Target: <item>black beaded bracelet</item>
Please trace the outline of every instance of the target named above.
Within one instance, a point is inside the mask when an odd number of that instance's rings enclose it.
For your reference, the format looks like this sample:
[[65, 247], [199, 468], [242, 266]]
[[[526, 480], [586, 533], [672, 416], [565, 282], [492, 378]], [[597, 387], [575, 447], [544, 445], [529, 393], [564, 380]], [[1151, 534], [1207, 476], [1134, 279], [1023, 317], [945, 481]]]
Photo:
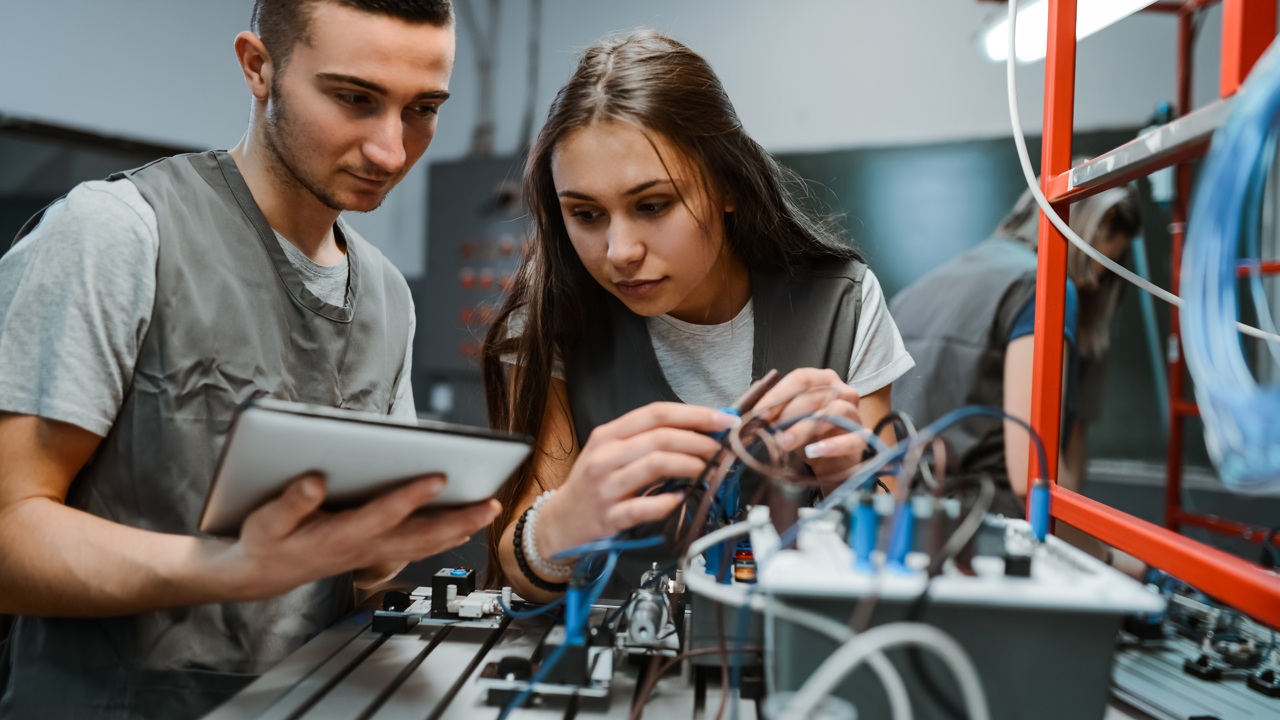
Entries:
[[514, 552], [517, 563], [523, 575], [538, 589], [552, 593], [561, 593], [568, 590], [568, 582], [557, 583], [549, 582], [544, 580], [531, 570], [523, 550], [523, 531], [530, 508], [523, 513], [516, 524], [514, 532]]

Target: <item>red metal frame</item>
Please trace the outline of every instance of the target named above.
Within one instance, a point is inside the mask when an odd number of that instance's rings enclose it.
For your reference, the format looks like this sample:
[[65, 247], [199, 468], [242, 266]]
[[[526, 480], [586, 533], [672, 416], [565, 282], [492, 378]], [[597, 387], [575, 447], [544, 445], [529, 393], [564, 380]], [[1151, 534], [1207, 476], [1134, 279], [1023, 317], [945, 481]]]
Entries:
[[[1053, 516], [1196, 586], [1203, 591], [1271, 625], [1280, 625], [1280, 576], [1178, 534], [1177, 530], [1184, 524], [1263, 541], [1262, 534], [1239, 524], [1185, 512], [1181, 507], [1183, 419], [1199, 411], [1186, 397], [1185, 363], [1182, 358], [1177, 307], [1172, 309], [1169, 389], [1171, 410], [1166, 496], [1166, 529], [1153, 525], [1061, 487], [1056, 484], [1061, 402], [1062, 355], [1067, 245], [1064, 237], [1043, 216], [1040, 224], [1035, 343], [1031, 424], [1046, 443], [1049, 459], [1048, 478], [1053, 484]], [[1207, 143], [1085, 191], [1072, 191], [1069, 182], [1075, 77], [1075, 34], [1076, 0], [1049, 0], [1049, 15], [1042, 167], [1044, 191], [1064, 219], [1069, 203], [1176, 163], [1177, 196], [1173, 205], [1173, 292], [1177, 293], [1191, 182], [1189, 159], [1205, 151]], [[1223, 53], [1221, 87], [1224, 98], [1234, 93], [1275, 35], [1277, 0], [1223, 0]], [[1194, 11], [1214, 0], [1154, 3], [1148, 10], [1179, 13], [1178, 110], [1185, 115], [1191, 104], [1191, 49]], [[1274, 269], [1279, 263], [1268, 260], [1263, 269]], [[1037, 466], [1032, 452], [1029, 468]]]

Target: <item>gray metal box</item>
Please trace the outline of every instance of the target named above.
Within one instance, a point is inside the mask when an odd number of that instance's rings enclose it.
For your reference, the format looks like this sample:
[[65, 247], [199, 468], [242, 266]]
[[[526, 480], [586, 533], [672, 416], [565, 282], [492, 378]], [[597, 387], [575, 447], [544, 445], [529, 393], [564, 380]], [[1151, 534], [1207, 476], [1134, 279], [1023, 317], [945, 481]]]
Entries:
[[[935, 578], [922, 619], [952, 635], [970, 655], [981, 677], [993, 720], [1079, 720], [1103, 718], [1108, 699], [1118, 626], [1124, 614], [1162, 611], [1164, 600], [1135, 581], [1052, 536], [1035, 550], [1031, 578], [1005, 577], [1001, 557], [974, 557], [975, 577], [952, 571]], [[876, 576], [856, 572], [845, 541], [819, 527], [799, 543], [800, 551], [785, 551], [760, 571], [762, 589], [786, 603], [847, 624], [859, 600], [871, 593], [877, 594], [870, 626], [904, 620], [926, 584], [923, 573], [901, 574], [885, 571]], [[765, 634], [773, 638], [765, 663], [778, 691], [797, 690], [837, 646], [832, 639], [791, 623], [775, 620]], [[862, 665], [840, 686], [837, 694], [855, 704], [861, 717], [890, 717], [889, 701], [875, 673]], [[929, 694], [904, 649], [885, 652], [899, 670], [908, 689], [916, 718], [950, 718]], [[924, 649], [919, 654], [926, 674], [956, 707], [963, 708], [959, 687], [944, 664]], [[1023, 521], [1004, 521], [1016, 532], [1027, 532]]]

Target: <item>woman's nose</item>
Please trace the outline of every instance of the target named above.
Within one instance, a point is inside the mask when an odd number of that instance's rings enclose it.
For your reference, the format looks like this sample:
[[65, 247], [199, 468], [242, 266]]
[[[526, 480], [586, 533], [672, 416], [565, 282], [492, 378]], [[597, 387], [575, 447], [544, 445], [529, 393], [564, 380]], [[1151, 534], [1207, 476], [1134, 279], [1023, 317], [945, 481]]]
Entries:
[[644, 259], [646, 252], [644, 241], [639, 230], [635, 225], [624, 220], [615, 220], [610, 226], [608, 233], [608, 259], [610, 263], [618, 267], [626, 267], [634, 264]]

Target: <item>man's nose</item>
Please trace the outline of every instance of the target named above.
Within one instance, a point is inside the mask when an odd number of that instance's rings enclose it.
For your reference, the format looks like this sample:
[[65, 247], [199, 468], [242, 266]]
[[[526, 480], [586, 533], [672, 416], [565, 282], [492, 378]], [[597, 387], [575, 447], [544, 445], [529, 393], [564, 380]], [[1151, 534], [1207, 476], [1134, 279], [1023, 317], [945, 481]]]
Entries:
[[388, 113], [386, 117], [378, 120], [371, 135], [367, 138], [362, 148], [363, 153], [367, 160], [388, 174], [394, 175], [402, 169], [406, 161], [406, 154], [403, 141], [403, 122], [397, 115]]

